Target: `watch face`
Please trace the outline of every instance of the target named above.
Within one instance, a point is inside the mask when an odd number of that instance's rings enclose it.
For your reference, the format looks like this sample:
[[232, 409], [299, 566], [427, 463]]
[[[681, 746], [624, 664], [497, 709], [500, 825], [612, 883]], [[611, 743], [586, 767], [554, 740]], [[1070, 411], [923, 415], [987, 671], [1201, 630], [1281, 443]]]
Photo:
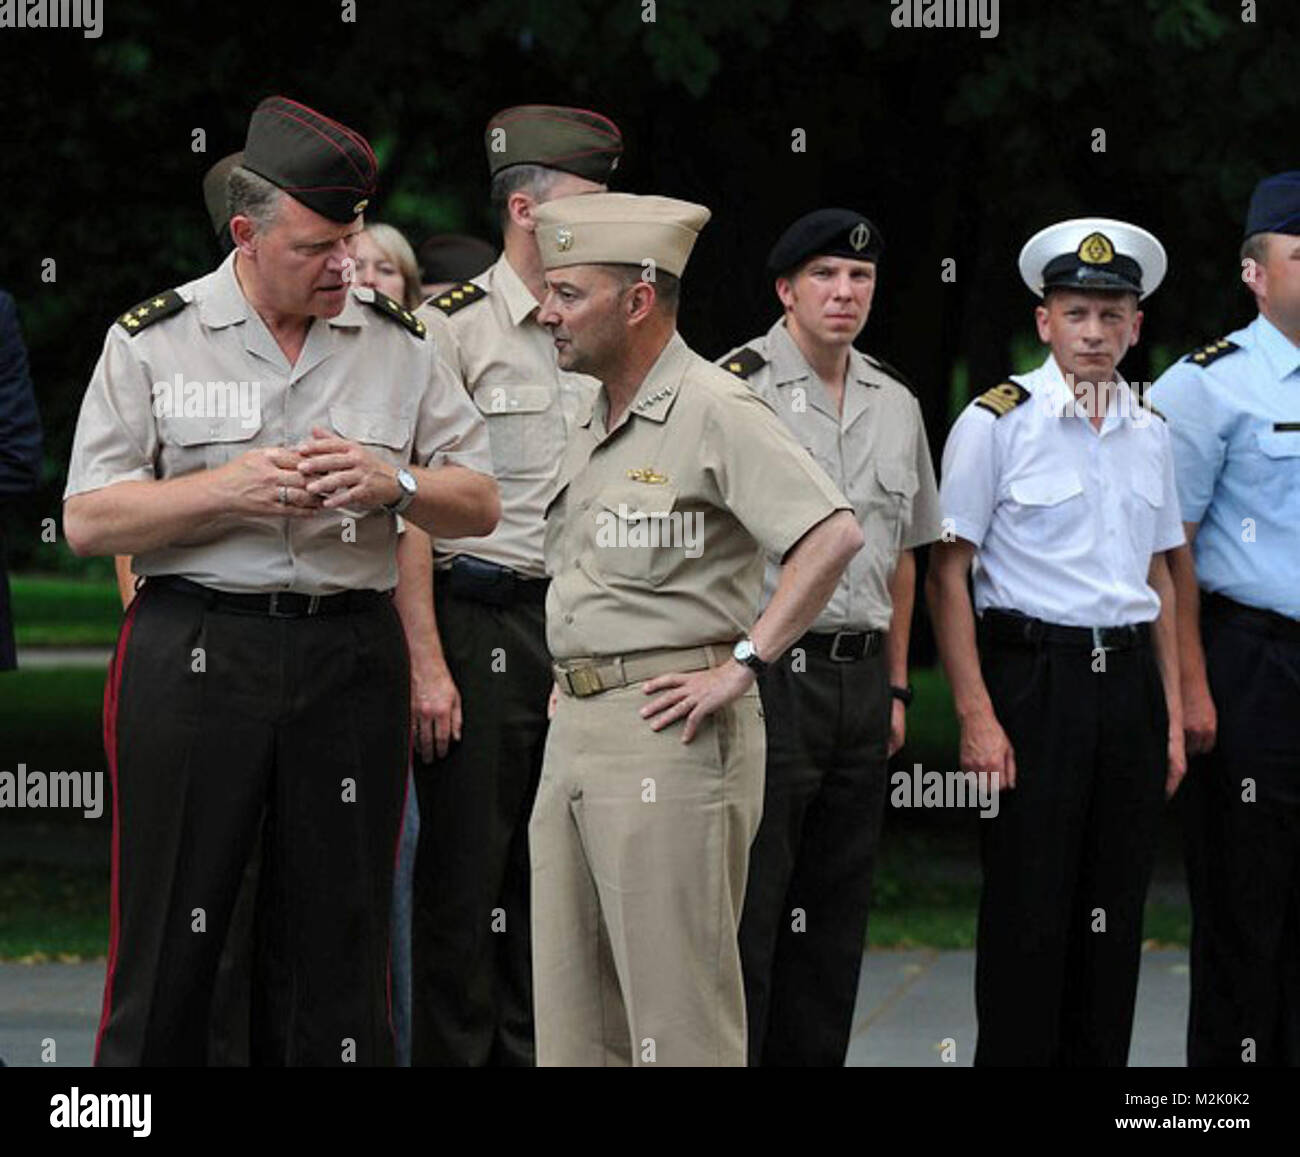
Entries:
[[413, 475], [407, 469], [399, 469], [396, 476], [399, 486], [408, 494], [414, 494], [417, 488], [417, 485]]
[[754, 653], [754, 649], [752, 643], [746, 639], [737, 643], [733, 649], [733, 657], [739, 662], [743, 663], [750, 659]]

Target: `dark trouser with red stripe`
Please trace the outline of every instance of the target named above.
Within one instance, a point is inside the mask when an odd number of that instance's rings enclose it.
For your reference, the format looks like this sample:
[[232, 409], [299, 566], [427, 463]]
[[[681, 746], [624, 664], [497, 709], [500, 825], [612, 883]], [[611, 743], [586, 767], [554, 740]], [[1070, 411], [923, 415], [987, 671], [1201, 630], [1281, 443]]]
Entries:
[[1191, 1066], [1300, 1066], [1300, 642], [1274, 638], [1207, 604], [1202, 626], [1210, 688], [1218, 712], [1218, 739], [1211, 754], [1194, 760], [1187, 779], [1186, 855], [1193, 914], [1188, 1060]]
[[537, 791], [547, 731], [546, 704], [554, 680], [545, 641], [545, 612], [541, 600], [494, 606], [454, 594], [441, 574], [435, 580], [437, 618], [447, 662], [463, 699], [463, 740], [433, 764], [414, 763], [421, 827], [415, 867], [412, 933], [412, 1064], [418, 1066], [530, 1066], [535, 1062], [531, 972], [529, 821]]
[[739, 936], [746, 993], [749, 1064], [772, 1066], [840, 1066], [845, 1061], [866, 937], [875, 856], [887, 789], [886, 763], [891, 703], [884, 650], [854, 662], [840, 662], [805, 646], [806, 670], [794, 671], [788, 651], [759, 679], [768, 736], [763, 816], [750, 852], [749, 875]]
[[244, 870], [261, 831], [250, 1042], [253, 1063], [271, 1065], [392, 1064], [393, 1044], [388, 1012], [388, 935], [393, 865], [409, 745], [409, 672], [404, 634], [389, 600], [346, 614], [286, 619], [228, 612], [189, 594], [146, 583], [124, 624], [106, 695], [106, 737], [114, 788], [113, 934], [96, 1060], [98, 1065], [203, 1065], [208, 1059], [215, 976]]
[[1000, 643], [981, 641], [981, 666], [996, 715], [1014, 750], [1017, 773], [1015, 789], [1000, 793], [998, 816], [979, 820], [984, 880], [979, 914], [976, 969], [977, 1065], [1062, 1066], [1122, 1066], [1127, 1062], [1139, 970], [1144, 900], [1154, 860], [1167, 766], [1167, 711], [1154, 651], [1150, 646], [1105, 652], [1105, 670], [1093, 672], [1094, 654], [1085, 646]]

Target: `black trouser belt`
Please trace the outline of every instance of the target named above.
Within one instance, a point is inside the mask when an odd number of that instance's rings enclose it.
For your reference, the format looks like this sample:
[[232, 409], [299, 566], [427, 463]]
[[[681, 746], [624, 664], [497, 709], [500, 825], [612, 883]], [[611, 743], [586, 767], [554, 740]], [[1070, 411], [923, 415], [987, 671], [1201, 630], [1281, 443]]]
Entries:
[[178, 576], [149, 576], [146, 585], [158, 585], [194, 597], [204, 599], [209, 607], [231, 613], [281, 618], [340, 615], [372, 609], [391, 597], [391, 592], [372, 590], [350, 590], [328, 595], [310, 595], [294, 592], [251, 593], [246, 594], [220, 591]]
[[448, 568], [438, 571], [435, 577], [435, 589], [441, 588], [456, 596], [492, 605], [503, 606], [522, 602], [540, 605], [545, 604], [549, 579], [528, 579], [510, 568], [468, 555], [457, 555]]
[[807, 632], [792, 647], [802, 647], [811, 652], [825, 655], [837, 662], [855, 662], [875, 655], [882, 649], [885, 632], [877, 630], [866, 631]]
[[1262, 634], [1294, 643], [1300, 643], [1300, 621], [1275, 612], [1242, 604], [1220, 594], [1201, 591], [1201, 604], [1203, 611], [1213, 616], [1233, 621]]
[[1061, 625], [1010, 612], [990, 609], [984, 612], [979, 622], [978, 631], [981, 642], [1006, 645], [1037, 646], [1048, 644], [1096, 650], [1117, 651], [1150, 646], [1150, 624], [1142, 623], [1116, 627], [1085, 627]]

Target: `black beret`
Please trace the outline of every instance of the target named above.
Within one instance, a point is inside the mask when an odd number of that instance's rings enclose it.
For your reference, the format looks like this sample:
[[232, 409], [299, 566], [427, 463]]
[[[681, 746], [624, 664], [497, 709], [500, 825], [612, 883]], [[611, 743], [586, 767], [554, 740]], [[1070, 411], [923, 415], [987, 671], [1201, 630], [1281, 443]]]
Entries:
[[622, 136], [617, 124], [601, 114], [587, 109], [544, 105], [524, 105], [501, 110], [489, 120], [485, 133], [485, 143], [490, 172], [493, 177], [504, 168], [519, 164], [533, 164], [564, 171], [606, 185], [623, 152]]
[[786, 275], [809, 258], [815, 256], [835, 256], [877, 263], [884, 248], [883, 238], [878, 229], [862, 214], [847, 209], [827, 208], [813, 211], [800, 218], [787, 228], [773, 247], [767, 259], [768, 272], [775, 277]]
[[497, 258], [497, 251], [487, 242], [471, 236], [455, 234], [438, 234], [428, 238], [419, 246], [418, 257], [422, 283], [465, 282], [485, 271]]
[[1253, 192], [1249, 206], [1245, 229], [1246, 238], [1258, 233], [1268, 232], [1300, 236], [1300, 171], [1290, 171], [1271, 176], [1260, 181]]
[[265, 98], [251, 114], [242, 166], [266, 179], [314, 211], [339, 224], [351, 223], [364, 209], [376, 190], [377, 166], [373, 151], [364, 136], [300, 103], [281, 96]]

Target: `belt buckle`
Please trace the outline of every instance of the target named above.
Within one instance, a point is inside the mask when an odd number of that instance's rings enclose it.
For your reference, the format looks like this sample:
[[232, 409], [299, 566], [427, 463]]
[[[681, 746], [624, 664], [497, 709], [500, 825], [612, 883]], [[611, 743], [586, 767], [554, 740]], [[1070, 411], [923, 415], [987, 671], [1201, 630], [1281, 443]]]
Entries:
[[1094, 653], [1099, 650], [1105, 653], [1117, 650], [1115, 646], [1108, 646], [1103, 642], [1104, 634], [1108, 628], [1093, 626], [1091, 629]]
[[[865, 654], [865, 636], [860, 632], [837, 631], [832, 640], [829, 657], [836, 662], [851, 662]], [[840, 654], [839, 647], [844, 638], [853, 635], [862, 636], [863, 642], [862, 654], [857, 656]]]
[[321, 596], [317, 594], [313, 594], [309, 596], [307, 610], [306, 612], [308, 616], [312, 616], [318, 613], [321, 601]]
[[280, 610], [279, 605], [280, 597], [283, 592], [275, 591], [270, 594], [267, 613], [269, 617], [284, 618], [289, 618], [293, 616], [288, 613]]
[[570, 693], [576, 697], [589, 697], [601, 692], [604, 688], [594, 664], [569, 670], [566, 672]]

